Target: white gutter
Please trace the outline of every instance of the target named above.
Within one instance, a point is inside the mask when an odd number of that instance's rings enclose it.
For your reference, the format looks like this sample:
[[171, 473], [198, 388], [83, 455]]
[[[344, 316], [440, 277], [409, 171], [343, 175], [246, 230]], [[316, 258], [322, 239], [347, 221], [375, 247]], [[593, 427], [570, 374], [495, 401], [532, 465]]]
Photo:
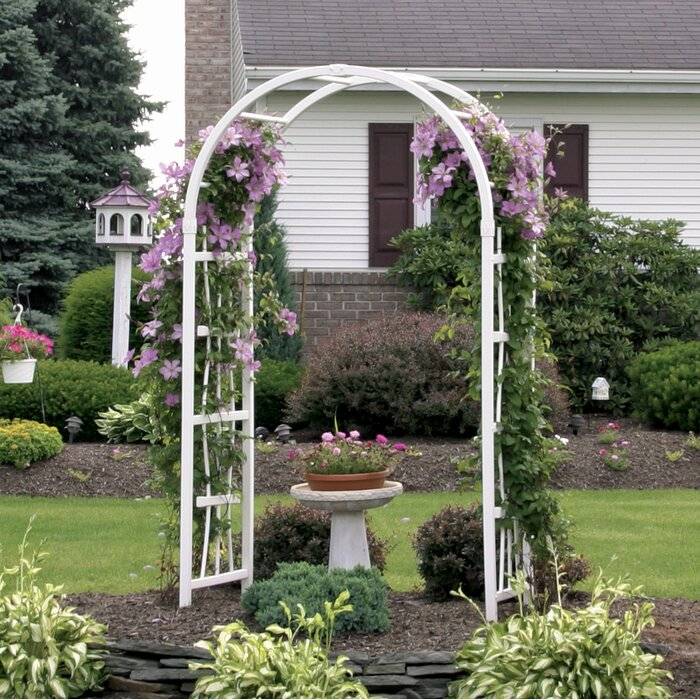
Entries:
[[[647, 70], [625, 69], [569, 69], [469, 68], [417, 67], [383, 67], [394, 72], [417, 72], [458, 84], [462, 89], [515, 92], [531, 91], [542, 92], [651, 92], [674, 93], [700, 93], [700, 70]], [[294, 66], [247, 66], [246, 71], [250, 88], [256, 84], [297, 67]], [[310, 89], [315, 86], [299, 84], [295, 89]]]

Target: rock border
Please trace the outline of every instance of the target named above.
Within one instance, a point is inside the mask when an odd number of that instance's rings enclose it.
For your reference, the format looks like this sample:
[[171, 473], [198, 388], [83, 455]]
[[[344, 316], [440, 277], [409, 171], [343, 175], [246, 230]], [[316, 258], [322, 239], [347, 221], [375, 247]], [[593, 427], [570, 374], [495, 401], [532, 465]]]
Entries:
[[[199, 648], [126, 639], [107, 642], [108, 653], [105, 660], [108, 675], [101, 698], [186, 698], [190, 696], [197, 678], [207, 672], [189, 670], [188, 664], [210, 658], [208, 652]], [[347, 665], [372, 694], [378, 694], [384, 698], [448, 698], [448, 685], [461, 673], [454, 664], [454, 653], [447, 651], [396, 652], [372, 657], [364, 652], [341, 652], [348, 660]]]

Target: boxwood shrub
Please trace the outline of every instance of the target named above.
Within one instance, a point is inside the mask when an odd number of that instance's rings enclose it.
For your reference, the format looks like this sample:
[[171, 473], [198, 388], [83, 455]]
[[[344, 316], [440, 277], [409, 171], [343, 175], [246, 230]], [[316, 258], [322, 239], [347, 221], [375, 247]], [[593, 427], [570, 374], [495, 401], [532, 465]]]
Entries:
[[0, 419], [0, 464], [10, 464], [20, 469], [26, 468], [34, 462], [54, 456], [62, 451], [63, 445], [61, 436], [57, 429], [35, 421], [15, 419], [16, 420]]
[[299, 385], [303, 368], [293, 361], [283, 361], [263, 358], [260, 370], [256, 373], [255, 386], [255, 416], [256, 426], [263, 426], [272, 431], [284, 420], [287, 398]]
[[670, 343], [650, 352], [640, 353], [631, 364], [628, 370], [631, 383], [632, 406], [636, 414], [643, 419], [658, 426], [689, 431], [700, 431], [700, 341]]
[[[111, 362], [111, 357], [114, 281], [114, 266], [106, 266], [79, 274], [71, 281], [64, 301], [59, 323], [59, 334], [57, 344], [57, 356], [62, 359], [92, 360], [98, 362]], [[129, 347], [139, 347], [140, 337], [137, 332], [137, 324], [149, 320], [148, 305], [136, 303], [136, 296], [141, 282], [149, 277], [135, 267], [132, 271], [131, 335]]]
[[342, 591], [348, 590], [353, 610], [337, 619], [336, 631], [379, 632], [386, 631], [389, 627], [387, 596], [388, 587], [377, 570], [358, 567], [352, 570], [338, 569], [328, 570], [327, 566], [297, 562], [280, 564], [274, 575], [266, 580], [254, 582], [242, 595], [242, 604], [245, 610], [252, 614], [260, 625], [265, 626], [272, 624], [286, 625], [288, 620], [279, 604], [283, 600], [294, 613], [297, 609], [297, 604], [302, 604], [308, 617], [317, 613], [324, 614], [324, 601], [335, 600]]
[[137, 398], [140, 392], [129, 370], [95, 362], [71, 360], [45, 360], [38, 363], [37, 374], [32, 384], [0, 384], [0, 418], [20, 418], [32, 420], [42, 420], [42, 392], [45, 411], [45, 422], [63, 432], [66, 418], [73, 415], [82, 419], [84, 425], [77, 439], [86, 440], [99, 439], [95, 422], [99, 412], [115, 404], [128, 403]]

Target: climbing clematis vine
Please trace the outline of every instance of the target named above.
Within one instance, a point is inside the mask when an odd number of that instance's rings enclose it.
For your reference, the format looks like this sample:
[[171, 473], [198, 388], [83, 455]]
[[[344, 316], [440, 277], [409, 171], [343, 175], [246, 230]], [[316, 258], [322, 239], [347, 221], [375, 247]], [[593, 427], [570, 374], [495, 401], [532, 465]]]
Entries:
[[[544, 235], [548, 218], [542, 199], [543, 178], [555, 175], [552, 162], [545, 163], [547, 143], [542, 135], [532, 130], [519, 134], [510, 134], [502, 120], [480, 105], [459, 107], [467, 116], [461, 120], [471, 135], [484, 163], [489, 170], [489, 177], [494, 185], [494, 201], [501, 216], [517, 220], [523, 239], [540, 239]], [[474, 176], [467, 158], [462, 154], [456, 135], [437, 117], [432, 117], [417, 125], [410, 149], [421, 160], [415, 200], [422, 205], [431, 199], [438, 199], [462, 179], [473, 180]]]

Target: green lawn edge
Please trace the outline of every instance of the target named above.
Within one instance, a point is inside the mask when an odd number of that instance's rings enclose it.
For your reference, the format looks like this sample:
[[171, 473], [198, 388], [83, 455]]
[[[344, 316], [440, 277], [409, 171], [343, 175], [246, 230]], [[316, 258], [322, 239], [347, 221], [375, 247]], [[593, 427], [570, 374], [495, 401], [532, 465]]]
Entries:
[[[59, 498], [0, 496], [0, 555], [6, 566], [14, 562], [16, 549], [30, 517], [36, 513], [32, 541], [50, 554], [44, 566], [44, 579], [64, 584], [66, 592], [96, 591], [110, 593], [142, 592], [157, 587], [157, 563], [163, 538], [159, 533], [159, 519], [162, 503], [159, 499]], [[697, 563], [700, 559], [700, 492], [693, 490], [650, 490], [558, 491], [563, 511], [572, 521], [572, 540], [577, 549], [608, 576], [627, 575], [650, 596], [700, 599], [700, 586], [697, 579]], [[368, 522], [390, 545], [386, 577], [392, 588], [402, 592], [420, 587], [411, 541], [417, 527], [447, 504], [466, 504], [478, 498], [475, 492], [437, 493], [412, 493], [402, 495], [387, 506], [370, 512]], [[256, 512], [261, 512], [270, 501], [291, 501], [286, 495], [265, 495], [256, 498]]]

